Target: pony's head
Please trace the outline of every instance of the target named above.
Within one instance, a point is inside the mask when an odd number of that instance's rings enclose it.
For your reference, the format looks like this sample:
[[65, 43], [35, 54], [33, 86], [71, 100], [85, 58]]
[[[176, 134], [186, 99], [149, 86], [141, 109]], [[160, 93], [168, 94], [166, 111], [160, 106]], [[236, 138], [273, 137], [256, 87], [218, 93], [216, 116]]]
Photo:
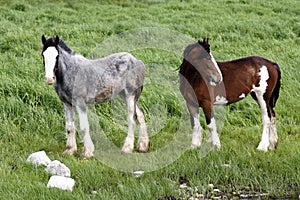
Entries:
[[210, 46], [208, 42], [208, 39], [203, 39], [203, 42], [199, 41], [196, 43], [190, 45], [185, 49], [184, 54], [184, 59], [194, 66], [204, 79], [208, 81], [210, 85], [214, 85], [219, 84], [222, 80], [222, 75], [217, 63], [214, 58], [210, 52]]
[[42, 40], [43, 48], [42, 53], [43, 61], [45, 69], [45, 79], [46, 83], [50, 85], [54, 83], [54, 71], [56, 67], [57, 69], [59, 51], [58, 50], [58, 45], [60, 41], [59, 37], [57, 36], [52, 38], [46, 39], [44, 35], [42, 35]]

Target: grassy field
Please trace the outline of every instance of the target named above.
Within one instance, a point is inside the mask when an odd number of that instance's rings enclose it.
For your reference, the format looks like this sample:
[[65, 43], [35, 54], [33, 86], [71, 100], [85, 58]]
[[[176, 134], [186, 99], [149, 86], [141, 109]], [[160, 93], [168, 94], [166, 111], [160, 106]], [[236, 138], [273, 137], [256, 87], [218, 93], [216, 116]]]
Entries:
[[[300, 92], [300, 71], [300, 20], [300, 2], [295, 0], [288, 1], [284, 0], [265, 1], [227, 0], [218, 1], [208, 0], [167, 1], [163, 0], [123, 1], [45, 1], [8, 1], [0, 0], [0, 78], [0, 199], [153, 199], [226, 198], [297, 198], [300, 193]], [[41, 34], [48, 36], [59, 35], [74, 51], [91, 58], [115, 51], [129, 51], [145, 63], [147, 70], [144, 90], [140, 99], [140, 104], [145, 111], [148, 128], [151, 138], [151, 150], [149, 154], [138, 157], [135, 153], [126, 157], [118, 154], [126, 134], [125, 109], [124, 105], [118, 100], [90, 108], [91, 128], [101, 133], [92, 133], [94, 141], [101, 147], [96, 158], [86, 161], [79, 161], [77, 157], [70, 156], [63, 158], [61, 154], [65, 147], [64, 116], [60, 102], [53, 88], [44, 83], [44, 72], [41, 55]], [[282, 73], [282, 85], [279, 99], [275, 109], [277, 113], [277, 127], [279, 138], [279, 147], [274, 151], [265, 153], [256, 151], [262, 132], [260, 109], [250, 97], [243, 101], [225, 108], [221, 109], [219, 128], [222, 147], [220, 151], [209, 151], [206, 146], [196, 150], [189, 150], [185, 147], [191, 143], [191, 132], [184, 103], [178, 92], [178, 74], [176, 70], [181, 63], [181, 53], [188, 44], [204, 37], [210, 38], [212, 52], [217, 62], [252, 55], [258, 55], [279, 63]], [[71, 174], [76, 183], [73, 193], [45, 187], [50, 177], [43, 167], [35, 167], [25, 161], [31, 153], [44, 149], [52, 161], [56, 159], [66, 164], [71, 170]], [[131, 173], [139, 168], [147, 172], [138, 178]], [[110, 154], [102, 149], [107, 144], [114, 144]], [[200, 122], [205, 126], [202, 113]], [[81, 151], [82, 144], [78, 142]]]

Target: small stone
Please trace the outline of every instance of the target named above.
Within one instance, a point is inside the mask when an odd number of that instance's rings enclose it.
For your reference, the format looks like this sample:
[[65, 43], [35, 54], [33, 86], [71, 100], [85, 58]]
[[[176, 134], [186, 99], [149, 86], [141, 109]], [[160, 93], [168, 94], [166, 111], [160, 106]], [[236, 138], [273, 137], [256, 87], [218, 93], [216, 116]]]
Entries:
[[185, 183], [181, 184], [179, 187], [180, 189], [184, 189], [188, 188], [187, 184]]
[[223, 164], [220, 166], [227, 168], [231, 167], [230, 164]]
[[133, 173], [135, 176], [137, 178], [144, 174], [144, 171], [134, 171]]
[[188, 200], [199, 200], [199, 198], [193, 197], [189, 197]]
[[93, 193], [95, 195], [99, 193], [96, 191], [92, 191], [92, 195]]
[[204, 199], [205, 197], [205, 195], [203, 194], [198, 193], [197, 192], [196, 197], [200, 199]]
[[218, 189], [214, 189], [213, 192], [219, 193], [221, 191]]

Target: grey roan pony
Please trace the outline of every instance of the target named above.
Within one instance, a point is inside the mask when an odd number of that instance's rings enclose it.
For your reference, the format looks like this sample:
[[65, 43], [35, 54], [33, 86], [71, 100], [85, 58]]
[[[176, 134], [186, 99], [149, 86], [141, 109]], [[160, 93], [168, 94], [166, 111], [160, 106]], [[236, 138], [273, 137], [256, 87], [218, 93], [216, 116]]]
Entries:
[[55, 89], [62, 102], [65, 114], [66, 124], [66, 135], [67, 139], [66, 148], [62, 155], [71, 154], [75, 155], [77, 151], [75, 126], [74, 119], [74, 113], [73, 108], [77, 109], [84, 146], [81, 158], [91, 158], [94, 154], [94, 146], [89, 133], [89, 126], [87, 114], [87, 104], [96, 104], [103, 103], [112, 99], [119, 95], [126, 103], [128, 111], [128, 133], [121, 151], [123, 153], [132, 153], [134, 146], [134, 136], [135, 120], [137, 119], [139, 126], [139, 138], [137, 148], [137, 152], [147, 152], [149, 148], [149, 139], [144, 119], [144, 115], [137, 103], [139, 97], [142, 91], [145, 72], [144, 64], [130, 54], [125, 52], [113, 54], [106, 57], [95, 60], [86, 59], [82, 55], [76, 54], [57, 36], [52, 38], [46, 39], [44, 35], [42, 37], [43, 48], [42, 53], [46, 75], [45, 78], [46, 83], [50, 85], [55, 82]]

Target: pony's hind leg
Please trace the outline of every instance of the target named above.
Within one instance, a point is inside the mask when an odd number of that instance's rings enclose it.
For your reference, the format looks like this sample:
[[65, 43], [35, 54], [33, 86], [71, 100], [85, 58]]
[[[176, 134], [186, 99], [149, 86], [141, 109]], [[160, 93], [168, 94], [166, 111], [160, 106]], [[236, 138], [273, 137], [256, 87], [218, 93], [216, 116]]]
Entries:
[[137, 145], [137, 151], [143, 153], [148, 152], [149, 148], [149, 138], [147, 132], [146, 124], [144, 118], [144, 114], [140, 107], [136, 103], [136, 110], [137, 120], [139, 124], [139, 137]]
[[64, 113], [65, 111], [66, 125], [65, 127], [66, 131], [66, 139], [67, 137], [66, 146], [66, 150], [61, 154], [64, 156], [68, 155], [66, 154], [70, 154], [74, 155], [77, 153], [76, 134], [74, 119], [74, 112], [71, 105], [70, 105], [63, 103]]
[[136, 106], [134, 94], [126, 97], [126, 102], [128, 113], [127, 119], [128, 123], [128, 133], [123, 145], [121, 152], [123, 154], [132, 152], [134, 147], [134, 138], [135, 120], [135, 106]]
[[270, 107], [271, 115], [271, 120], [270, 131], [269, 140], [270, 144], [269, 148], [270, 150], [274, 150], [277, 146], [278, 142], [278, 138], [276, 126], [276, 117], [275, 112], [272, 107], [271, 109]]
[[266, 102], [266, 101], [263, 97], [263, 92], [259, 91], [255, 91], [256, 97], [262, 113], [262, 117], [263, 131], [261, 140], [257, 148], [257, 150], [262, 151], [268, 151], [268, 149], [270, 145], [270, 131], [271, 123], [270, 118], [268, 115], [268, 108]]

